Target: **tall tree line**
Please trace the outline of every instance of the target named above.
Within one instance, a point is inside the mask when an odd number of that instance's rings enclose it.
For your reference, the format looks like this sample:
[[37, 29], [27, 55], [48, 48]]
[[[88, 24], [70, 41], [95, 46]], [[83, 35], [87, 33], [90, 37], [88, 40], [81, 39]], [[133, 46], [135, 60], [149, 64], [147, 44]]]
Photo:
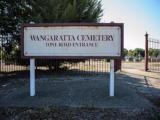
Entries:
[[[145, 50], [142, 48], [137, 48], [128, 50], [124, 48], [123, 53], [123, 57], [133, 57], [131, 58], [136, 57], [140, 57], [144, 58], [145, 54]], [[149, 57], [160, 57], [160, 49], [149, 48], [148, 53]]]

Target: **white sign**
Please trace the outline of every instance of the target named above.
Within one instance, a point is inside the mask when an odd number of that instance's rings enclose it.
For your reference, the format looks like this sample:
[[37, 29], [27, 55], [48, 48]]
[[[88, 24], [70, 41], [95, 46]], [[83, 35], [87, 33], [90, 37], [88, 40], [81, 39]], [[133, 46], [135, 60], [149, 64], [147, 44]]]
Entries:
[[91, 26], [83, 25], [82, 26], [78, 25], [55, 26], [36, 26], [30, 24], [29, 26], [23, 26], [23, 36], [22, 40], [23, 48], [23, 56], [26, 57], [50, 57], [63, 56], [63, 57], [67, 56], [74, 57], [72, 56], [90, 57], [94, 56], [101, 57], [101, 56], [106, 57], [119, 57], [121, 56], [122, 36], [122, 30], [121, 26], [115, 26], [117, 25], [112, 26], [104, 25], [99, 24], [95, 26]]

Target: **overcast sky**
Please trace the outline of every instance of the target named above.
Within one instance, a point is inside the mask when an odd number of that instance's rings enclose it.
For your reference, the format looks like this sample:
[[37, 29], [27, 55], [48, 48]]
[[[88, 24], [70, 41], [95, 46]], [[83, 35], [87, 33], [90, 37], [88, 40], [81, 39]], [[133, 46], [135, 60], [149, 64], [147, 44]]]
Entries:
[[144, 48], [144, 35], [146, 32], [147, 31], [148, 32], [150, 37], [156, 38], [160, 39], [160, 0], [102, 0], [103, 10], [103, 16], [101, 22], [110, 22], [112, 21], [117, 22], [124, 23], [124, 47], [128, 49], [140, 48]]

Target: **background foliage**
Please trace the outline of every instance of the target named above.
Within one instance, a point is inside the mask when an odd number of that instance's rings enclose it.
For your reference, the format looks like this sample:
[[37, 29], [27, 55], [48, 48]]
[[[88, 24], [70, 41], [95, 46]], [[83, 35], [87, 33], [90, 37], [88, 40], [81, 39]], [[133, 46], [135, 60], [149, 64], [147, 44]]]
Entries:
[[[4, 42], [2, 40], [3, 44], [3, 53], [4, 53], [7, 60], [9, 59], [18, 62], [19, 64], [26, 63], [25, 60], [20, 60], [20, 25], [23, 23], [52, 23], [73, 22], [99, 22], [102, 15], [102, 8], [101, 1], [97, 0], [1, 0], [0, 3], [0, 27], [1, 25], [0, 31], [0, 35], [3, 36], [8, 36], [12, 37], [12, 40], [8, 40]], [[54, 64], [53, 60], [48, 60], [47, 63], [48, 64], [50, 68], [57, 68], [65, 61], [63, 60], [59, 60], [59, 63]], [[41, 62], [37, 62], [43, 64], [45, 63], [41, 60], [37, 60]], [[78, 62], [78, 60], [72, 60], [72, 62]]]

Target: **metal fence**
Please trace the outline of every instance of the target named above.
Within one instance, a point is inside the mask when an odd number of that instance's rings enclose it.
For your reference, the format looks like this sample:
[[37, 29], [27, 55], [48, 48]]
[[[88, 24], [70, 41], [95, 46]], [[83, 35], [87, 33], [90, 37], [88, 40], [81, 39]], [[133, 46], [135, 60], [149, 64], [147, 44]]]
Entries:
[[154, 71], [159, 71], [160, 73], [160, 40], [155, 39], [151, 38], [149, 38], [148, 43], [148, 60], [149, 58], [148, 63], [148, 69]]
[[160, 40], [148, 37], [148, 34], [146, 34], [146, 40], [145, 55], [146, 57], [145, 62], [146, 62], [145, 66], [145, 70], [148, 71], [146, 70], [160, 72]]
[[[61, 74], [78, 75], [76, 74], [83, 75], [87, 75], [106, 74], [108, 71], [109, 73], [109, 63], [107, 59], [89, 59], [78, 61], [80, 60], [55, 60], [49, 59], [51, 60], [45, 59], [41, 60], [36, 60], [36, 73], [41, 75], [44, 74]], [[14, 43], [12, 37], [6, 36], [0, 36], [0, 61], [1, 59], [0, 66], [0, 76], [4, 76], [3, 75], [7, 76], [15, 74], [15, 75], [22, 76], [28, 76], [29, 78], [29, 60], [27, 60], [21, 59], [20, 55], [19, 46]]]

